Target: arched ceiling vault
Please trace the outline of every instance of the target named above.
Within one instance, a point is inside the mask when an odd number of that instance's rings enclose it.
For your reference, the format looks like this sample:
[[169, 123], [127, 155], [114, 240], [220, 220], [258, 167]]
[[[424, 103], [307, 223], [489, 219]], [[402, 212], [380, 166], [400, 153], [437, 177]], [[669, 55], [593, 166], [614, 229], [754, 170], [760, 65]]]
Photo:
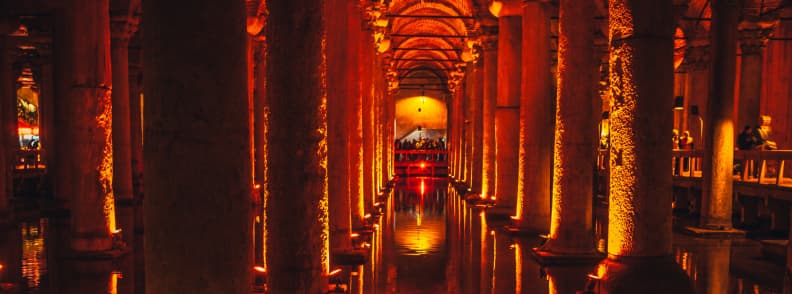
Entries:
[[389, 4], [385, 17], [389, 20], [386, 35], [390, 37], [390, 46], [388, 50], [392, 58], [393, 69], [397, 71], [400, 84], [410, 85], [410, 82], [400, 81], [407, 79], [429, 79], [441, 84], [446, 84], [451, 77], [451, 72], [456, 71], [459, 65], [469, 60], [475, 33], [476, 25], [474, 17], [474, 6], [471, 0], [393, 0]]

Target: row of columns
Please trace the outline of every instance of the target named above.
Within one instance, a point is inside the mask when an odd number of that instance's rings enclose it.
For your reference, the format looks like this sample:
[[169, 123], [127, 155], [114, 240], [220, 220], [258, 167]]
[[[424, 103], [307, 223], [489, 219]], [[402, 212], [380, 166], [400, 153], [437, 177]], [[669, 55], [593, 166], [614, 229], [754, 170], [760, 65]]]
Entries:
[[[598, 60], [594, 47], [594, 2], [561, 1], [559, 8], [558, 67], [556, 103], [552, 103], [552, 85], [550, 72], [549, 13], [542, 2], [522, 2], [522, 10], [506, 9], [502, 11], [521, 11], [522, 15], [500, 15], [497, 54], [484, 44], [484, 71], [482, 196], [495, 196], [495, 213], [504, 208], [515, 213], [513, 224], [524, 230], [549, 233], [549, 240], [537, 253], [546, 255], [595, 256], [592, 221], [592, 198], [598, 117], [590, 109], [600, 109], [600, 98], [597, 94]], [[658, 112], [657, 109], [672, 109], [673, 83], [673, 7], [670, 1], [647, 3], [625, 0], [614, 0], [609, 2], [610, 60], [610, 181], [608, 254], [614, 261], [626, 257], [658, 257], [671, 255], [671, 225], [672, 179], [667, 167], [672, 148], [666, 134], [673, 128], [673, 112]], [[721, 148], [709, 148], [711, 162], [718, 162], [705, 171], [705, 188], [716, 191], [705, 192], [705, 209], [714, 210], [703, 214], [701, 227], [730, 228], [730, 190], [716, 190], [730, 187], [731, 161], [733, 134], [730, 116], [733, 98], [726, 75], [734, 79], [734, 45], [737, 40], [722, 31], [736, 33], [736, 9], [717, 10], [724, 3], [716, 0], [713, 6], [714, 72], [723, 78], [714, 78], [709, 91], [710, 126], [707, 146], [726, 146]], [[497, 99], [486, 94], [493, 89], [491, 63], [497, 59]], [[487, 123], [494, 121], [494, 133], [488, 133]], [[553, 161], [552, 186], [550, 182], [550, 157]], [[555, 117], [548, 117], [555, 105]], [[550, 149], [550, 138], [554, 138], [554, 148]], [[494, 174], [494, 183], [486, 182]], [[494, 101], [495, 107], [486, 107]], [[490, 157], [494, 149], [494, 161]]]

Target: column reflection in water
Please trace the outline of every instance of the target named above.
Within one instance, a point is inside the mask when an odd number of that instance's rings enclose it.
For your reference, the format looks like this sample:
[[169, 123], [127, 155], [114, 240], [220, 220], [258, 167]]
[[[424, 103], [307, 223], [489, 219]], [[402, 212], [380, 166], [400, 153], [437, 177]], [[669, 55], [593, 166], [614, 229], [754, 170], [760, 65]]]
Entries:
[[697, 293], [708, 294], [724, 294], [729, 293], [730, 283], [731, 240], [689, 239], [683, 236], [680, 241], [676, 244], [674, 258], [684, 272], [687, 273], [691, 280]]

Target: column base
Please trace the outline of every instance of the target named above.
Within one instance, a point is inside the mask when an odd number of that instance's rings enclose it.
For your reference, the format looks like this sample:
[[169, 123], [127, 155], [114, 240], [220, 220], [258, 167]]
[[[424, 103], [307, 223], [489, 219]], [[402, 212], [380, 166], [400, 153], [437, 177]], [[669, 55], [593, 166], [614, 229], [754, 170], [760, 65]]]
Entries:
[[515, 209], [512, 207], [495, 206], [487, 208], [486, 214], [488, 221], [510, 221]]
[[732, 228], [726, 229], [716, 229], [697, 227], [690, 226], [686, 226], [683, 230], [684, 233], [698, 237], [707, 238], [745, 238], [746, 234], [745, 231]]
[[332, 252], [332, 260], [334, 265], [341, 266], [354, 266], [363, 265], [367, 263], [368, 257], [365, 250], [361, 249], [350, 249], [346, 250], [337, 250]]
[[599, 263], [598, 267], [604, 268], [604, 271], [598, 271], [599, 276], [594, 277], [591, 290], [596, 290], [600, 293], [629, 293], [662, 294], [672, 293], [679, 294], [695, 294], [694, 289], [690, 279], [674, 261], [671, 257], [628, 257], [610, 256]]
[[547, 234], [547, 232], [542, 230], [526, 226], [522, 226], [513, 222], [513, 223], [504, 226], [504, 228], [509, 234], [513, 236], [528, 237], [539, 237], [546, 238], [543, 236]]
[[561, 254], [543, 250], [540, 246], [532, 249], [530, 252], [533, 259], [542, 266], [561, 265], [593, 265], [598, 263], [606, 257], [605, 254], [598, 252], [571, 254]]
[[130, 251], [127, 245], [120, 240], [115, 240], [111, 237], [77, 236], [79, 237], [72, 237], [71, 242], [70, 240], [71, 249], [69, 253], [69, 257], [82, 260], [103, 260], [119, 258], [125, 255]]

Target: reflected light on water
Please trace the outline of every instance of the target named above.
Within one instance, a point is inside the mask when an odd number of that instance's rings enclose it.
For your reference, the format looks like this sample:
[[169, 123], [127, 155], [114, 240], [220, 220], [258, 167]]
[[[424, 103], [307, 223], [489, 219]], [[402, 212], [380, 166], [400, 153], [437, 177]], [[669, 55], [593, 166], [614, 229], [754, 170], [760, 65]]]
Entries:
[[46, 224], [46, 220], [42, 219], [37, 223], [23, 223], [21, 227], [21, 231], [23, 243], [22, 250], [22, 276], [27, 282], [28, 288], [36, 288], [40, 286], [42, 276], [47, 270], [47, 264], [44, 243], [44, 230]]

